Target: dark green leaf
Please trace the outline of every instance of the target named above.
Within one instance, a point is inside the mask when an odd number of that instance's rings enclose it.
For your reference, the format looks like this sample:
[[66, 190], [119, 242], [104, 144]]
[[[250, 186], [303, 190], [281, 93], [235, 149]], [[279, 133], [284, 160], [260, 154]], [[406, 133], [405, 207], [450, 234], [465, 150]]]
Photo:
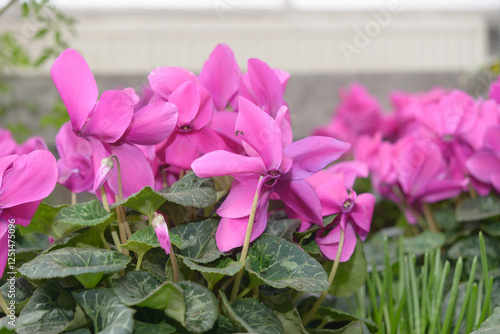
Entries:
[[237, 333], [239, 332], [239, 328], [235, 325], [226, 317], [222, 315], [219, 315], [217, 322], [217, 324], [218, 328], [216, 333], [219, 334], [232, 334]]
[[22, 234], [25, 235], [29, 233], [40, 233], [48, 235], [55, 239], [56, 239], [64, 235], [70, 231], [73, 231], [78, 228], [67, 224], [55, 224], [56, 220], [56, 216], [61, 209], [67, 207], [67, 205], [55, 206], [50, 205], [42, 202], [37, 209], [29, 225], [25, 227], [20, 225], [18, 227]]
[[116, 213], [109, 213], [102, 207], [98, 201], [92, 200], [93, 201], [73, 205], [60, 210], [56, 217], [56, 225], [62, 222], [75, 225], [79, 227], [88, 226], [92, 226], [104, 231], [109, 224], [116, 220]]
[[491, 236], [498, 237], [500, 236], [500, 221], [495, 221], [497, 222], [490, 222], [481, 224], [480, 228], [485, 232]]
[[440, 247], [444, 245], [446, 239], [444, 234], [440, 232], [435, 232], [427, 230], [414, 237], [403, 238], [403, 243], [405, 251], [409, 253], [413, 253], [417, 255], [424, 254], [426, 250], [432, 250], [436, 248]]
[[301, 220], [289, 219], [279, 219], [281, 220], [276, 220], [268, 223], [264, 233], [270, 234], [287, 240], [292, 242], [293, 233], [297, 230], [301, 223]]
[[172, 186], [165, 195], [168, 200], [177, 204], [187, 207], [205, 208], [215, 204], [216, 198], [216, 192], [214, 183], [211, 178], [200, 178], [193, 173], [189, 173], [172, 185]]
[[[134, 233], [128, 240], [126, 244], [121, 246], [137, 253], [143, 252], [144, 253], [148, 251], [152, 248], [160, 247], [158, 239], [153, 227], [152, 226], [148, 226]], [[174, 245], [178, 247], [182, 247], [182, 242], [179, 236], [173, 233], [169, 233], [170, 238], [170, 242]]]
[[197, 333], [202, 333], [207, 331], [213, 327], [218, 317], [218, 301], [211, 291], [202, 286], [190, 281], [184, 281], [179, 283], [183, 290], [186, 303], [185, 326], [189, 331]]
[[26, 305], [21, 313], [21, 317], [25, 316], [37, 311], [45, 311], [42, 317], [18, 329], [16, 333], [23, 334], [31, 334], [35, 333], [40, 334], [58, 333], [63, 331], [71, 322], [75, 315], [75, 310], [76, 304], [70, 293], [65, 290], [54, 280], [49, 280], [37, 289]]
[[461, 222], [466, 221], [474, 221], [496, 216], [500, 215], [500, 198], [490, 196], [486, 197], [469, 198], [462, 202], [457, 206], [456, 211], [456, 217], [457, 221]]
[[29, 299], [34, 293], [35, 289], [25, 278], [21, 277], [17, 277], [14, 281], [8, 280], [0, 289], [6, 303], [9, 304], [13, 300], [16, 306], [16, 315], [22, 310]]
[[96, 333], [117, 334], [132, 334], [134, 325], [133, 317], [135, 310], [127, 307], [121, 303], [110, 288], [96, 288], [86, 290], [74, 291], [73, 295], [77, 302], [83, 309], [92, 321]]
[[500, 307], [497, 307], [486, 321], [482, 323], [479, 329], [471, 333], [472, 334], [498, 334], [500, 331]]
[[140, 303], [157, 288], [161, 284], [152, 275], [144, 271], [130, 271], [124, 276], [112, 283], [112, 288], [115, 294], [125, 306], [133, 306]]
[[300, 291], [323, 291], [329, 288], [328, 276], [322, 266], [313, 258], [302, 250], [298, 246], [283, 239], [270, 235], [264, 234], [250, 247], [247, 261], [245, 266], [248, 272], [256, 276], [261, 280], [275, 288], [283, 288], [290, 287]]
[[290, 334], [308, 334], [308, 333], [303, 326], [301, 320], [299, 316], [295, 310], [291, 310], [285, 313], [276, 312], [276, 316], [277, 315], [282, 325], [283, 329], [283, 333]]
[[167, 279], [165, 271], [166, 264], [169, 258], [166, 254], [164, 250], [160, 248], [156, 248], [158, 249], [153, 249], [147, 252], [143, 258], [142, 267], [157, 279], [161, 282], [163, 282]]
[[167, 201], [165, 194], [157, 191], [148, 186], [144, 188], [140, 191], [131, 195], [122, 201], [116, 203], [112, 205], [112, 209], [119, 205], [122, 205], [129, 208], [141, 213], [152, 219], [153, 213], [158, 210], [165, 201]]
[[279, 334], [284, 332], [280, 320], [272, 310], [257, 300], [252, 298], [238, 299], [234, 300], [231, 304], [221, 290], [220, 295], [222, 302], [222, 307], [224, 315], [242, 332], [265, 334]]
[[176, 328], [166, 323], [153, 324], [141, 322], [139, 321], [135, 321], [134, 330], [134, 334], [167, 334], [176, 333]]
[[[367, 274], [367, 264], [363, 247], [363, 243], [358, 239], [354, 253], [348, 261], [339, 264], [334, 281], [329, 290], [330, 294], [339, 297], [347, 297], [358, 291], [360, 287], [364, 285]], [[330, 260], [325, 268], [328, 272], [332, 269], [333, 262]]]
[[172, 234], [178, 234], [182, 242], [182, 249], [177, 250], [176, 254], [189, 259], [194, 262], [201, 263], [208, 263], [217, 259], [221, 256], [221, 252], [218, 250], [215, 238], [215, 234], [218, 226], [218, 220], [211, 218], [209, 218], [202, 221], [189, 223], [181, 225], [170, 230]]
[[45, 279], [59, 277], [65, 277], [73, 275], [88, 287], [97, 284], [104, 273], [110, 273], [119, 271], [125, 269], [131, 258], [119, 252], [110, 250], [98, 249], [63, 248], [40, 256], [27, 263], [23, 264], [18, 271], [29, 279]]
[[362, 319], [359, 317], [348, 313], [341, 310], [336, 309], [332, 307], [322, 306], [318, 311], [318, 315], [324, 320], [331, 322], [337, 322], [360, 321], [364, 322], [364, 325], [368, 327], [372, 332], [377, 332], [378, 330], [377, 326], [374, 322], [370, 320]]
[[244, 265], [240, 262], [236, 262], [228, 258], [219, 259], [214, 265], [210, 266], [203, 266], [191, 261], [187, 258], [184, 258], [184, 264], [193, 270], [201, 272], [203, 276], [206, 280], [209, 288], [210, 289], [221, 279], [225, 276], [232, 276], [236, 274]]
[[[468, 237], [459, 239], [455, 244], [450, 247], [447, 253], [450, 258], [456, 260], [460, 257], [465, 258], [472, 258], [476, 256], [480, 257], [480, 249], [478, 236], [474, 235]], [[490, 237], [485, 236], [485, 248], [488, 259], [496, 259], [500, 258], [500, 245], [497, 241]]]
[[316, 255], [321, 254], [321, 252], [317, 243], [315, 237], [313, 233], [312, 233], [305, 235], [300, 241], [300, 247], [306, 252], [310, 254]]

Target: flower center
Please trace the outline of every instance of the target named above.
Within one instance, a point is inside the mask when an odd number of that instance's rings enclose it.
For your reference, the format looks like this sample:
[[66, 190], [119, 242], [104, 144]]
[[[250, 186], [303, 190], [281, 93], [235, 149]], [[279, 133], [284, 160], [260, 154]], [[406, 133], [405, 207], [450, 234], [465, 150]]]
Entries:
[[446, 143], [451, 143], [454, 139], [454, 138], [453, 134], [444, 134], [442, 137], [442, 141]]
[[350, 199], [348, 199], [344, 201], [342, 205], [342, 211], [345, 212], [350, 212], [354, 205], [354, 201]]
[[180, 128], [180, 132], [184, 132], [186, 133], [192, 131], [192, 130], [191, 126], [187, 125], [182, 126]]
[[270, 188], [274, 187], [277, 184], [279, 177], [283, 174], [277, 170], [272, 170], [267, 173], [269, 180], [265, 182], [265, 185]]

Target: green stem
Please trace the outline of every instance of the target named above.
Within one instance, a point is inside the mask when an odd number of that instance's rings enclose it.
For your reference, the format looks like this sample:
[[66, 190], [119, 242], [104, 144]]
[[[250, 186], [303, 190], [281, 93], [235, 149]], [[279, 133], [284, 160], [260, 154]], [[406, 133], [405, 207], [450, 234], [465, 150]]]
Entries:
[[[240, 259], [240, 261], [243, 265], [245, 264], [248, 252], [251, 236], [253, 229], [253, 224], [255, 219], [256, 211], [258, 203], [259, 195], [259, 186], [257, 186], [254, 197], [249, 218], [246, 232], [244, 242]], [[237, 274], [235, 280], [230, 298], [230, 301], [233, 301], [237, 296], [244, 269], [243, 267]], [[263, 177], [262, 174], [259, 179], [259, 184]]]
[[[121, 209], [121, 206], [118, 206], [117, 209], [118, 225], [121, 243], [122, 244], [127, 244], [127, 233], [125, 225], [124, 210]], [[121, 166], [118, 158], [114, 155], [110, 156], [116, 161], [117, 172], [118, 194], [118, 201], [123, 201], [123, 192], [122, 181]], [[129, 255], [129, 251], [126, 249], [121, 250], [125, 255]]]
[[179, 281], [179, 269], [177, 261], [173, 248], [172, 244], [170, 247], [170, 258], [172, 266], [173, 276], [173, 282], [176, 283]]
[[[120, 245], [121, 244], [117, 234], [116, 230], [112, 225], [110, 228], [112, 237], [116, 248], [119, 252], [123, 252], [123, 250]], [[108, 202], [106, 193], [104, 187], [101, 187], [100, 190], [102, 203], [106, 211], [110, 212], [110, 208]]]
[[9, 315], [9, 310], [6, 302], [4, 298], [2, 293], [0, 293], [0, 306], [2, 310], [5, 314], [5, 315]]
[[145, 253], [143, 252], [139, 252], [137, 260], [137, 262], [135, 270], [138, 271], [139, 271], [142, 263], [143, 257]]
[[250, 285], [248, 286], [239, 294], [238, 294], [237, 298], [241, 298], [243, 297], [251, 291], [253, 290], [253, 286]]
[[422, 207], [425, 219], [431, 231], [436, 232], [440, 230], [437, 228], [437, 224], [435, 218], [433, 214], [432, 209], [429, 203], [423, 203]]
[[[341, 233], [337, 251], [336, 257], [329, 276], [329, 281], [330, 287], [333, 282], [339, 265], [343, 246], [345, 233], [341, 227]], [[328, 293], [329, 289], [325, 290], [317, 300], [310, 311], [307, 313], [303, 319], [303, 324], [304, 328], [307, 325], [318, 310], [325, 298]]]
[[109, 250], [110, 250], [110, 248], [105, 238], [104, 233], [103, 231], [99, 231], [99, 234], [101, 239], [103, 243], [105, 248]]

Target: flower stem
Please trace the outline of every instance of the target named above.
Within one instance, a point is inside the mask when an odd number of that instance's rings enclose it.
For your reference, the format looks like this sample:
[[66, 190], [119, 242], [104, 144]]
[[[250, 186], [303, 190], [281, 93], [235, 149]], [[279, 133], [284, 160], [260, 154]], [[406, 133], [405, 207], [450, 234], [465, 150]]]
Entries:
[[[256, 211], [258, 203], [259, 195], [259, 187], [257, 184], [257, 188], [255, 193], [249, 218], [246, 232], [244, 242], [240, 259], [240, 262], [244, 265], [246, 261], [247, 256], [252, 233], [253, 229], [253, 224], [255, 219]], [[233, 287], [230, 299], [232, 302], [237, 296], [238, 290], [241, 281], [244, 269], [243, 267], [237, 274]], [[259, 184], [263, 177], [261, 174], [258, 184]]]
[[71, 192], [71, 205], [73, 205], [77, 204], [77, 194], [73, 192]]
[[138, 271], [139, 271], [142, 263], [143, 257], [146, 254], [143, 252], [139, 252], [137, 260], [137, 262], [135, 270]]
[[[123, 252], [121, 247], [120, 246], [120, 241], [117, 234], [116, 230], [112, 225], [110, 228], [112, 237], [116, 248], [118, 251]], [[110, 209], [107, 198], [107, 195], [105, 191], [104, 186], [103, 185], [100, 189], [102, 203], [106, 211], [110, 212]]]
[[5, 315], [9, 315], [9, 310], [6, 302], [4, 298], [2, 293], [0, 293], [0, 306], [2, 310], [5, 314]]
[[[330, 287], [333, 282], [340, 262], [340, 259], [344, 242], [345, 233], [343, 229], [341, 229], [341, 233], [337, 251], [336, 257], [329, 276], [329, 281]], [[307, 313], [303, 319], [303, 326], [305, 327], [310, 321], [314, 315], [318, 310], [325, 298], [328, 293], [329, 288], [322, 293], [313, 306], [311, 310]]]
[[105, 248], [109, 250], [110, 250], [110, 248], [105, 238], [104, 233], [103, 231], [99, 231], [99, 234], [101, 239], [103, 243]]
[[429, 203], [423, 203], [422, 207], [425, 218], [426, 221], [431, 231], [436, 232], [440, 230], [437, 228], [437, 224], [435, 218], [433, 214], [432, 209]]
[[[121, 243], [124, 244], [127, 242], [127, 233], [125, 225], [124, 212], [118, 205], [117, 209], [118, 223]], [[118, 201], [123, 201], [123, 190], [122, 181], [121, 166], [118, 157], [114, 155], [110, 156], [116, 161], [117, 172], [118, 194]], [[125, 255], [129, 255], [129, 251], [126, 249], [121, 250]]]
[[175, 254], [172, 245], [170, 245], [170, 258], [172, 266], [173, 276], [173, 282], [176, 283], [179, 281], [179, 269]]

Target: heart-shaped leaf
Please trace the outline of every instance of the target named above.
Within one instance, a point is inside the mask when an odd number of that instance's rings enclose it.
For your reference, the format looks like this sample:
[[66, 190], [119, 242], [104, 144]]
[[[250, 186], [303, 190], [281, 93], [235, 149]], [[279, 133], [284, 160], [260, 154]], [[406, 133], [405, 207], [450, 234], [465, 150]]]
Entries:
[[42, 311], [46, 312], [37, 320], [23, 326], [17, 329], [17, 333], [22, 334], [30, 334], [35, 333], [39, 334], [58, 333], [64, 331], [74, 318], [76, 304], [71, 294], [64, 289], [54, 280], [49, 280], [40, 286], [35, 292], [22, 311], [19, 317], [23, 317], [37, 311]]
[[31, 280], [73, 276], [77, 278], [87, 287], [97, 284], [104, 273], [113, 273], [125, 269], [131, 258], [119, 252], [101, 249], [91, 249], [73, 248], [69, 247], [56, 250], [42, 255], [21, 266], [18, 271], [27, 278]]
[[273, 235], [287, 240], [292, 242], [293, 233], [300, 227], [301, 221], [294, 219], [282, 219], [276, 220], [268, 223], [264, 232], [264, 233]]
[[167, 279], [165, 270], [167, 262], [170, 256], [166, 255], [164, 250], [160, 248], [156, 248], [147, 252], [143, 258], [142, 267], [144, 269], [154, 276], [158, 281], [163, 282]]
[[[148, 226], [136, 232], [128, 239], [127, 243], [121, 246], [137, 253], [145, 253], [152, 248], [161, 247], [156, 234], [152, 226]], [[171, 243], [178, 247], [182, 247], [182, 242], [179, 236], [173, 233], [169, 233]]]
[[403, 238], [403, 242], [405, 251], [410, 253], [414, 253], [417, 255], [424, 254], [426, 250], [432, 250], [439, 247], [443, 246], [445, 244], [446, 238], [444, 234], [440, 232], [436, 232], [427, 230], [414, 237]]
[[98, 201], [92, 200], [93, 201], [76, 204], [71, 206], [62, 208], [56, 216], [56, 224], [65, 223], [75, 225], [79, 227], [90, 226], [97, 228], [101, 231], [104, 231], [109, 224], [117, 220], [116, 213], [109, 213], [102, 207]]
[[492, 196], [484, 197], [470, 198], [465, 200], [458, 205], [455, 212], [457, 221], [461, 222], [470, 221], [475, 221], [483, 219], [500, 215], [500, 198]]
[[5, 284], [1, 286], [0, 290], [2, 294], [4, 299], [8, 304], [12, 301], [14, 301], [16, 314], [18, 314], [24, 307], [33, 294], [35, 289], [24, 277], [18, 277], [13, 281], [9, 279]]
[[177, 329], [173, 326], [170, 325], [166, 323], [153, 324], [141, 322], [139, 321], [135, 321], [134, 330], [134, 334], [169, 334], [176, 333]]
[[200, 178], [193, 173], [189, 173], [172, 185], [165, 195], [168, 200], [177, 204], [187, 207], [203, 208], [211, 206], [216, 203], [216, 191], [214, 181], [210, 178]]
[[184, 295], [186, 303], [185, 326], [190, 332], [201, 333], [205, 332], [211, 329], [217, 320], [219, 314], [218, 309], [218, 302], [214, 294], [206, 288], [200, 285], [190, 281], [184, 281], [179, 283], [179, 285], [184, 291]]
[[252, 298], [238, 299], [235, 300], [230, 304], [222, 291], [220, 291], [220, 295], [222, 302], [222, 307], [224, 314], [235, 326], [239, 328], [241, 332], [268, 334], [279, 334], [283, 333], [283, 328], [279, 319], [272, 310], [257, 300]]
[[112, 209], [119, 205], [122, 205], [129, 208], [141, 213], [145, 215], [151, 219], [154, 212], [158, 210], [167, 199], [165, 196], [165, 194], [155, 190], [148, 186], [138, 192], [131, 195], [125, 199], [121, 201], [117, 202], [112, 205]]
[[270, 235], [264, 234], [250, 247], [245, 268], [251, 273], [270, 286], [277, 288], [284, 288], [289, 287], [301, 291], [319, 292], [329, 288], [328, 276], [322, 266], [313, 258], [296, 245], [283, 239]]
[[216, 261], [213, 265], [209, 266], [203, 266], [191, 261], [187, 258], [184, 258], [184, 264], [193, 270], [200, 271], [205, 279], [206, 279], [208, 288], [211, 290], [215, 285], [221, 279], [225, 276], [234, 276], [244, 265], [240, 262], [236, 262], [229, 258], [223, 258]]
[[110, 288], [96, 288], [72, 292], [74, 298], [92, 321], [96, 333], [117, 334], [132, 334], [134, 325], [133, 315], [136, 311], [123, 305]]
[[123, 304], [127, 306], [133, 306], [140, 303], [157, 288], [161, 284], [152, 275], [144, 271], [130, 271], [124, 276], [117, 280], [113, 281], [112, 286], [113, 291]]
[[208, 263], [217, 259], [223, 254], [218, 250], [215, 238], [215, 234], [218, 226], [218, 220], [211, 218], [209, 218], [202, 221], [189, 223], [178, 226], [171, 229], [171, 233], [179, 235], [182, 242], [182, 248], [175, 253], [194, 262], [199, 263]]
[[496, 307], [491, 315], [482, 323], [478, 330], [475, 331], [470, 334], [492, 334], [499, 333], [500, 331], [500, 307]]

